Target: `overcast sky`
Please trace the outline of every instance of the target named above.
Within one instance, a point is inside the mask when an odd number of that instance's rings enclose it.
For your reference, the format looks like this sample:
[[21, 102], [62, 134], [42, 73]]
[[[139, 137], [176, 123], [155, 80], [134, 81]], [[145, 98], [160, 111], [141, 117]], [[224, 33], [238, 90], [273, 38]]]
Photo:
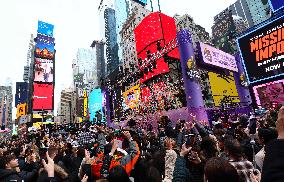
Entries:
[[[0, 85], [5, 85], [7, 78], [11, 79], [13, 86], [13, 92], [15, 92], [15, 82], [22, 81], [23, 68], [26, 64], [26, 60], [30, 36], [30, 34], [36, 35], [37, 27], [37, 21], [41, 20], [55, 25], [54, 34], [56, 41], [56, 61], [56, 76], [55, 99], [55, 107], [57, 108], [60, 96], [60, 91], [65, 88], [70, 86], [72, 81], [72, 61], [75, 57], [78, 48], [89, 48], [93, 40], [99, 39], [99, 21], [97, 8], [101, 0], [13, 0], [1, 1], [0, 2], [0, 21], [1, 25], [0, 36], [0, 51], [1, 55], [0, 68]], [[207, 32], [211, 32], [211, 27], [213, 24], [213, 17], [217, 14], [236, 1], [235, 0], [160, 0], [162, 13], [172, 16], [177, 13], [181, 15], [188, 14], [193, 17], [195, 22], [206, 28]], [[153, 0], [154, 5], [158, 0]], [[15, 118], [15, 113], [12, 114]]]

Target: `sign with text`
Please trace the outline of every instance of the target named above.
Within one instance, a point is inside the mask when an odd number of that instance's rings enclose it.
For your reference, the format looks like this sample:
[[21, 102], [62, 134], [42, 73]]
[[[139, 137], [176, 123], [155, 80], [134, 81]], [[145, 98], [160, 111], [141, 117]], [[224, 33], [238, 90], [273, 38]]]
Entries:
[[243, 63], [249, 83], [255, 83], [264, 80], [268, 80], [272, 78], [284, 75], [284, 21], [283, 16], [268, 24], [253, 31], [243, 36], [238, 39], [238, 44], [242, 58]]
[[236, 62], [235, 57], [229, 54], [204, 43], [201, 42], [199, 43], [201, 55], [202, 57], [201, 61], [203, 61], [203, 65], [204, 64], [212, 66], [215, 66], [233, 71], [238, 72], [238, 70]]

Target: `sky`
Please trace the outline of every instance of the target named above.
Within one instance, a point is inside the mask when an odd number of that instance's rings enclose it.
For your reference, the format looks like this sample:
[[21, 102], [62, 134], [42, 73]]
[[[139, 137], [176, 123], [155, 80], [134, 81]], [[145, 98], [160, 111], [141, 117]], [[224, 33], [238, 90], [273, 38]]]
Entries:
[[[23, 81], [23, 69], [26, 64], [30, 35], [32, 34], [36, 35], [38, 19], [55, 25], [54, 31], [56, 55], [55, 62], [56, 66], [55, 105], [55, 111], [59, 102], [61, 90], [70, 86], [72, 82], [72, 61], [75, 59], [78, 48], [89, 48], [93, 40], [101, 40], [99, 30], [100, 30], [98, 6], [101, 0], [50, 0], [46, 1], [40, 0], [10, 0], [6, 1], [2, 0], [0, 3], [0, 21], [1, 25], [0, 36], [0, 51], [1, 55], [0, 68], [0, 85], [5, 85], [8, 78], [13, 85], [13, 93], [15, 93], [15, 86], [16, 82]], [[193, 17], [194, 21], [205, 28], [211, 35], [211, 28], [214, 16], [235, 2], [235, 0], [160, 0], [161, 11], [166, 14], [172, 16], [175, 14], [183, 15], [188, 14]], [[156, 11], [157, 9], [157, 0], [152, 0]], [[14, 118], [16, 114], [14, 108], [13, 113]]]

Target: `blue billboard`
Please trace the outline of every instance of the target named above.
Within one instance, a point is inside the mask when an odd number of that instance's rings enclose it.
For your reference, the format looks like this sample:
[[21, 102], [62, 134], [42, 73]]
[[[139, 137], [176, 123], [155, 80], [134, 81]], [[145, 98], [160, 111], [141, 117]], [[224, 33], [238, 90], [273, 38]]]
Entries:
[[16, 82], [16, 87], [15, 102], [15, 106], [16, 108], [18, 104], [23, 104], [27, 102], [28, 96], [28, 83], [24, 82]]
[[147, 4], [147, 0], [134, 0], [137, 2], [143, 5], [146, 5]]
[[89, 103], [88, 101], [89, 107], [90, 117], [90, 121], [99, 122], [104, 121], [104, 117], [103, 108], [102, 103], [103, 105], [103, 95], [101, 89], [95, 89], [91, 91], [89, 95]]
[[282, 0], [269, 0], [269, 1], [271, 8], [273, 11], [274, 12], [278, 11], [284, 8], [284, 1]]
[[38, 21], [38, 33], [41, 34], [46, 35], [52, 37], [53, 37], [53, 35], [54, 25], [44, 22], [40, 21]]

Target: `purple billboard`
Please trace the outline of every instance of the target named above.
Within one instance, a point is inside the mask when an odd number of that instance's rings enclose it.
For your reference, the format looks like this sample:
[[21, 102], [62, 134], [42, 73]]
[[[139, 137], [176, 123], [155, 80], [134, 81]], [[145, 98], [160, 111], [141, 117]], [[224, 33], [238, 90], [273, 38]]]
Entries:
[[236, 62], [235, 57], [229, 54], [204, 43], [200, 42], [198, 46], [199, 50], [200, 50], [201, 60], [201, 64], [206, 65], [223, 68], [229, 70], [233, 71], [238, 72], [238, 68]]

